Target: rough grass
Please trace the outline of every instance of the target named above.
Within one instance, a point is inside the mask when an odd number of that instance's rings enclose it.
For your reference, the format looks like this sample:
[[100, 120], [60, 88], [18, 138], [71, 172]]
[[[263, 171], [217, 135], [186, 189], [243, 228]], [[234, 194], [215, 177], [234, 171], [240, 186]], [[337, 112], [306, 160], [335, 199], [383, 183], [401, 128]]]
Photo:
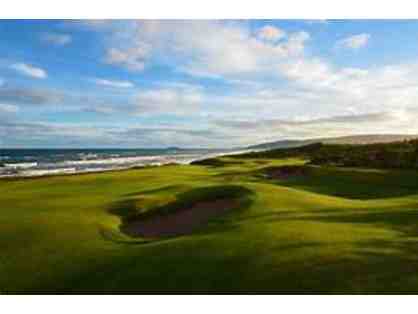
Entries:
[[[223, 158], [224, 164], [215, 167], [202, 165], [164, 167], [83, 175], [0, 181], [0, 293], [149, 293], [153, 292], [230, 293], [418, 293], [418, 173], [410, 171], [378, 171], [366, 169], [349, 169], [312, 167], [309, 176], [289, 177], [285, 179], [273, 179], [263, 176], [264, 168], [304, 163], [299, 159], [286, 159]], [[249, 191], [251, 201], [238, 210], [210, 222], [194, 234], [163, 240], [152, 241], [129, 237], [118, 229], [126, 218], [147, 215], [162, 208], [172, 208], [170, 204], [201, 197], [195, 191], [232, 185]], [[211, 196], [216, 198], [232, 192], [222, 188]]]

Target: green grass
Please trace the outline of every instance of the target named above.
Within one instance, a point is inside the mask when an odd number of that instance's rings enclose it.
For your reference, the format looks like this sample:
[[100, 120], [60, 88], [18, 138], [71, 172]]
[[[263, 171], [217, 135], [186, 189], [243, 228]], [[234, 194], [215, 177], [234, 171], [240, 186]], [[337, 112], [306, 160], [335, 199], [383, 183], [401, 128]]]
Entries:
[[[283, 159], [229, 158], [225, 157], [211, 165], [169, 166], [95, 174], [12, 180], [0, 180], [0, 293], [149, 293], [153, 292], [230, 293], [418, 293], [418, 172], [397, 170], [344, 169], [333, 167], [312, 167], [309, 176], [277, 180], [268, 179], [264, 174], [266, 168], [288, 164], [304, 164], [300, 159]], [[124, 218], [155, 213], [162, 209], [176, 210], [177, 206], [200, 199], [225, 197], [238, 192], [247, 195], [240, 209], [212, 220], [205, 227], [190, 235], [167, 239], [154, 240], [129, 237], [118, 230]]]

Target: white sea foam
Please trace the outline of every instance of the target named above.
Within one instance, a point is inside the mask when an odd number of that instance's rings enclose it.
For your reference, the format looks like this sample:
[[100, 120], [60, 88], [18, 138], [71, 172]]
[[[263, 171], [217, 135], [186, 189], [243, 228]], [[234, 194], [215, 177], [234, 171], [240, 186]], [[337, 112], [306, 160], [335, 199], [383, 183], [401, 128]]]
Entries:
[[96, 158], [97, 160], [98, 156], [97, 154], [89, 153], [81, 153], [77, 155], [84, 160], [94, 159]]
[[99, 165], [120, 164], [125, 164], [138, 162], [151, 160], [155, 160], [159, 159], [165, 156], [139, 156], [137, 157], [128, 157], [110, 158], [98, 159], [76, 160], [71, 160], [63, 161], [62, 164], [69, 165]]
[[5, 162], [4, 167], [12, 169], [26, 169], [35, 167], [39, 164], [36, 162], [24, 162], [22, 163], [6, 163]]
[[58, 169], [47, 169], [31, 170], [27, 170], [20, 173], [19, 172], [19, 176], [29, 177], [34, 176], [41, 176], [57, 174], [67, 174], [76, 173], [76, 168], [62, 168]]
[[58, 162], [39, 163], [35, 162], [28, 162], [9, 164], [5, 164], [3, 168], [0, 168], [0, 177], [28, 177], [52, 175], [95, 172], [126, 169], [141, 166], [159, 166], [172, 163], [177, 164], [188, 164], [194, 161], [209, 158], [213, 158], [222, 155], [230, 155], [248, 152], [246, 151], [233, 151], [235, 152], [198, 153], [144, 156], [120, 157], [114, 155], [109, 158], [91, 159], [97, 157], [92, 154], [87, 154], [80, 156], [83, 160], [69, 160]]

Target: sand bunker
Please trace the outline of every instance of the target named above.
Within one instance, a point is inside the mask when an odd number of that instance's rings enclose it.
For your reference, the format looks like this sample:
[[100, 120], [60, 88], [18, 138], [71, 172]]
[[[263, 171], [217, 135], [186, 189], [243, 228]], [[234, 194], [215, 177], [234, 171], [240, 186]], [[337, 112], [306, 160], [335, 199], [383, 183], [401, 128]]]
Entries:
[[181, 235], [187, 234], [192, 232], [197, 228], [205, 224], [212, 218], [221, 215], [238, 206], [237, 200], [231, 199], [222, 199], [218, 200], [196, 202], [188, 208], [178, 210], [174, 213], [147, 218], [143, 220], [139, 220], [131, 222], [122, 227], [121, 230], [131, 236], [152, 237], [163, 237]]
[[303, 166], [294, 165], [290, 165], [288, 166], [284, 166], [269, 168], [266, 172], [268, 177], [274, 179], [286, 179], [294, 177], [300, 177], [307, 176], [309, 171], [307, 167]]

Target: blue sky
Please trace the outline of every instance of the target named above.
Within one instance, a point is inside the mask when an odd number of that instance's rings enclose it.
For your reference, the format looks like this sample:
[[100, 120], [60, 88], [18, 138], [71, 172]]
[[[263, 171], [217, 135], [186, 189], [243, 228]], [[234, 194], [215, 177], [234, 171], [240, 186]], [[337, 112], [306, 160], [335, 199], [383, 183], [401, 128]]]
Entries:
[[320, 137], [372, 133], [418, 133], [416, 125], [418, 92], [418, 21], [408, 20], [204, 20], [187, 21], [159, 20], [91, 21], [1, 20], [0, 28], [0, 147], [160, 147], [169, 146], [200, 147], [231, 147], [284, 139]]

